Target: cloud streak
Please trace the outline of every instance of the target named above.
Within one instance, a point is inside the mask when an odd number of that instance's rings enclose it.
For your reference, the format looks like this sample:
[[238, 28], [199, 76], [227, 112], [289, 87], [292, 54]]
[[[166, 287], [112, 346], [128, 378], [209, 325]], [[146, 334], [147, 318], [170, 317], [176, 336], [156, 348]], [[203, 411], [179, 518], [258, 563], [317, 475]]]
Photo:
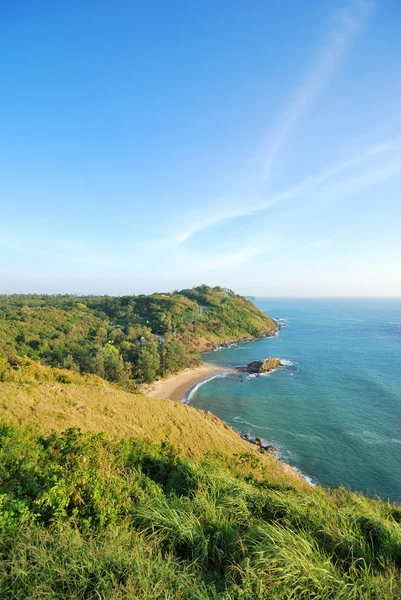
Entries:
[[282, 115], [279, 126], [275, 134], [267, 147], [263, 180], [265, 184], [269, 177], [272, 167], [282, 147], [286, 142], [299, 119], [314, 102], [320, 93], [330, 80], [339, 66], [343, 57], [352, 44], [359, 30], [366, 21], [371, 9], [371, 2], [356, 1], [351, 3], [348, 7], [339, 13], [334, 20], [334, 24], [328, 32], [313, 66], [309, 71], [303, 83], [297, 88]]
[[278, 126], [264, 149], [259, 169], [254, 182], [248, 181], [241, 194], [233, 194], [215, 201], [212, 208], [206, 216], [194, 213], [191, 217], [191, 222], [170, 238], [153, 242], [153, 248], [167, 243], [181, 245], [198, 232], [233, 219], [253, 214], [267, 209], [271, 206], [292, 197], [312, 182], [317, 182], [335, 174], [335, 169], [342, 170], [345, 166], [334, 167], [332, 173], [320, 174], [270, 198], [265, 198], [264, 188], [281, 149], [288, 140], [297, 122], [313, 104], [322, 90], [330, 81], [361, 28], [369, 16], [372, 6], [371, 1], [355, 0], [335, 16], [324, 38], [313, 64], [309, 69], [303, 81], [293, 92], [279, 120]]
[[[401, 135], [375, 144], [344, 160], [329, 166], [282, 191], [265, 199], [259, 198], [259, 200], [252, 203], [243, 203], [231, 209], [225, 207], [213, 212], [203, 219], [193, 218], [193, 223], [169, 240], [177, 244], [181, 244], [189, 239], [196, 233], [208, 228], [228, 221], [237, 218], [249, 216], [265, 211], [273, 206], [311, 191], [317, 188], [326, 182], [356, 168], [370, 169], [365, 174], [358, 172], [357, 179], [360, 186], [367, 185], [391, 176], [398, 171], [398, 165], [401, 158]], [[392, 159], [384, 165], [380, 162], [389, 158]], [[336, 183], [341, 186], [341, 180]]]

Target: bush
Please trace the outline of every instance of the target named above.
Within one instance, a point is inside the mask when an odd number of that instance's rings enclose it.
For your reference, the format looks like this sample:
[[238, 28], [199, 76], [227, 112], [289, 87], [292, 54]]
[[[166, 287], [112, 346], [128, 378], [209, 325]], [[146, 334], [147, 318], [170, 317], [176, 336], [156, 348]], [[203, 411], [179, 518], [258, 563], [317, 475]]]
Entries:
[[259, 482], [246, 475], [236, 475], [229, 465], [216, 458], [196, 462], [181, 458], [167, 442], [158, 445], [138, 440], [109, 441], [103, 434], [83, 434], [73, 429], [44, 438], [32, 430], [4, 425], [0, 429], [0, 477], [2, 484], [0, 507], [0, 597], [4, 598], [115, 599], [121, 598], [253, 600], [257, 598], [280, 599], [294, 598], [382, 600], [401, 598], [400, 565], [401, 532], [399, 525], [391, 516], [399, 507], [368, 499], [344, 490], [300, 489], [267, 479]]

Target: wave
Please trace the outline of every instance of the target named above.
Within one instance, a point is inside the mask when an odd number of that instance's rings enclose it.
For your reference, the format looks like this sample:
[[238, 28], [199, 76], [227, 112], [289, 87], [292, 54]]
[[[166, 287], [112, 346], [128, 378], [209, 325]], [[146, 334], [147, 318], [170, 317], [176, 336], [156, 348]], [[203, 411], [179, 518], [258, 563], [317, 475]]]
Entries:
[[[286, 318], [273, 317], [274, 320], [280, 323], [282, 323], [286, 324], [290, 321]], [[267, 311], [262, 311], [265, 312]]]
[[367, 445], [380, 445], [397, 444], [401, 444], [401, 439], [395, 438], [390, 438], [376, 434], [367, 430], [360, 432], [347, 431], [345, 435], [356, 438], [361, 441]]
[[280, 362], [282, 366], [293, 366], [294, 364], [294, 362], [288, 359], [280, 359]]
[[263, 430], [270, 431], [272, 430], [272, 428], [261, 426], [256, 425], [247, 421], [243, 419], [239, 416], [235, 416], [237, 417], [234, 417], [234, 421], [241, 424], [247, 425], [250, 427]]
[[316, 482], [309, 476], [305, 474], [299, 469], [296, 467], [292, 465], [290, 465], [292, 469], [293, 469], [310, 485], [314, 487], [317, 485], [317, 482]]
[[200, 387], [210, 381], [217, 378], [225, 378], [229, 376], [231, 374], [227, 373], [220, 373], [222, 374], [215, 375], [211, 377], [200, 382], [190, 389], [186, 394], [183, 402], [184, 404], [188, 404], [193, 396]]
[[279, 369], [273, 369], [269, 371], [264, 373], [259, 373], [258, 376], [262, 377], [266, 377], [270, 376]]
[[233, 342], [233, 343], [226, 345], [217, 346], [213, 351], [215, 352], [218, 351], [225, 349], [229, 349], [237, 346], [237, 342]]
[[[276, 441], [272, 440], [267, 440], [261, 437], [262, 443], [269, 445], [272, 444], [279, 449], [273, 453], [277, 458], [282, 459], [285, 463], [299, 474], [308, 484], [312, 486], [316, 486], [317, 482], [308, 475], [304, 473], [298, 468], [287, 462], [287, 456], [293, 454], [288, 450], [284, 453], [280, 450], [279, 445]], [[237, 423], [247, 425], [252, 428], [257, 429], [268, 431], [272, 431], [273, 428], [258, 426], [241, 418], [240, 416], [236, 416], [233, 420]], [[310, 436], [302, 434], [294, 434], [302, 437], [312, 439], [319, 439], [318, 436]]]

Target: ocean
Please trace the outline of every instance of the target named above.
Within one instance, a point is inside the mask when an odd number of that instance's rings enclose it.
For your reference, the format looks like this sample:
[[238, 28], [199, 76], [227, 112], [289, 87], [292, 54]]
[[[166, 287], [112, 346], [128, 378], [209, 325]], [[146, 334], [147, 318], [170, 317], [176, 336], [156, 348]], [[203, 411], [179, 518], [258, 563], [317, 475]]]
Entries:
[[238, 431], [262, 438], [276, 447], [280, 456], [314, 483], [332, 487], [343, 486], [370, 495], [401, 502], [401, 299], [295, 299], [259, 298], [254, 303], [265, 312], [285, 325], [277, 337], [261, 339], [224, 348], [202, 355], [205, 361], [228, 367], [245, 364], [271, 355], [282, 359], [286, 365], [273, 372], [259, 377], [237, 374], [214, 378], [199, 386], [191, 393], [189, 401], [194, 406], [212, 412]]

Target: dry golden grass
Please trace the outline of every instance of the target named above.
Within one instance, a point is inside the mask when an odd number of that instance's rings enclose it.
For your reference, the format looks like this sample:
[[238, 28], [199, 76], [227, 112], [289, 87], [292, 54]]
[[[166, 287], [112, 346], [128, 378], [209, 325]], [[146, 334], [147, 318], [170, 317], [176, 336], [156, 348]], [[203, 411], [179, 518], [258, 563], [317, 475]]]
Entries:
[[300, 485], [304, 486], [303, 480], [293, 471], [272, 456], [262, 455], [228, 426], [211, 414], [171, 400], [163, 400], [123, 390], [95, 376], [88, 375], [82, 376], [67, 370], [54, 369], [35, 363], [28, 363], [9, 373], [0, 384], [0, 419], [10, 423], [24, 425], [38, 425], [44, 434], [76, 427], [84, 431], [102, 431], [115, 438], [136, 437], [158, 443], [166, 440], [185, 457], [201, 458], [208, 453], [219, 453], [228, 458], [249, 454], [249, 460], [244, 460], [244, 469], [249, 471], [251, 463], [253, 473], [271, 477], [282, 482], [294, 483], [294, 476]]

